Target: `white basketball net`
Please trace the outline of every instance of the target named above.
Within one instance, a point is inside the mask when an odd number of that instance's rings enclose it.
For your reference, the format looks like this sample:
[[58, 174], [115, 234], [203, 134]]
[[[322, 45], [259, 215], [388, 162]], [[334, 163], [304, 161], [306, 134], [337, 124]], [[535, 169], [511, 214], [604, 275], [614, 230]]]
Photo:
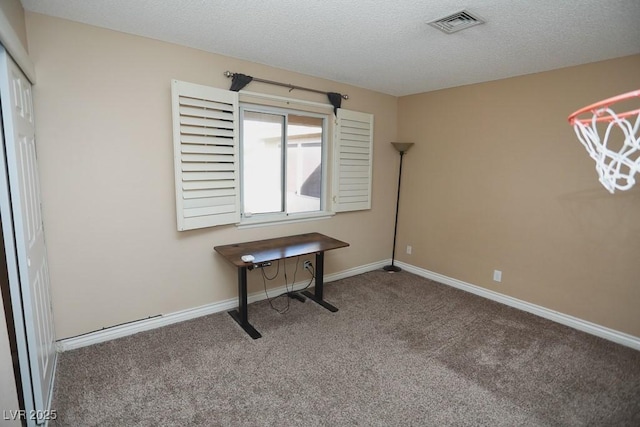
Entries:
[[[573, 125], [577, 136], [592, 158], [596, 163], [596, 168], [601, 183], [611, 194], [616, 190], [629, 190], [635, 183], [634, 175], [640, 172], [640, 137], [638, 133], [640, 125], [640, 109], [630, 114], [617, 114], [607, 106], [594, 112], [591, 120], [574, 120]], [[617, 149], [612, 146], [620, 144], [618, 128], [625, 137], [622, 146]], [[609, 137], [613, 130], [616, 138], [610, 142]], [[606, 120], [600, 119], [605, 116]]]

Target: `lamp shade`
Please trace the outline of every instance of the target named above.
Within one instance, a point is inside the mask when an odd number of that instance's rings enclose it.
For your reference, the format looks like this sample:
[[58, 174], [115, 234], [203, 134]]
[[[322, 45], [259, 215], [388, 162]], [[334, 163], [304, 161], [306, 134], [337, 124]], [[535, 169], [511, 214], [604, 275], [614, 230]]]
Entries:
[[415, 143], [409, 142], [391, 142], [391, 143], [399, 152], [403, 153], [409, 150], [414, 144]]

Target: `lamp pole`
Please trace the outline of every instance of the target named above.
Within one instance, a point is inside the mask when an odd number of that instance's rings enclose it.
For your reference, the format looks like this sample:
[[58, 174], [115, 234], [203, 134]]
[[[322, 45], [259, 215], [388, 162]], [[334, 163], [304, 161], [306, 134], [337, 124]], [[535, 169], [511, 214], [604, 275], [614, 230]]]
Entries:
[[397, 234], [398, 217], [399, 207], [400, 193], [402, 172], [403, 158], [406, 152], [414, 143], [398, 143], [392, 142], [395, 148], [399, 151], [400, 157], [400, 162], [398, 180], [397, 194], [396, 205], [396, 211], [394, 229], [394, 233], [392, 255], [392, 261], [390, 265], [383, 267], [384, 270], [390, 272], [397, 272], [401, 271], [401, 267], [395, 266], [395, 254]]

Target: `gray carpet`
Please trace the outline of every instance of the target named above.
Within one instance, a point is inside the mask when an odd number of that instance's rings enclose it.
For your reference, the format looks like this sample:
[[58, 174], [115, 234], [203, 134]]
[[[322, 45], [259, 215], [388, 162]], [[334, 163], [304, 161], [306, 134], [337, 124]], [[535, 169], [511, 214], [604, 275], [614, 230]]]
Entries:
[[[288, 313], [278, 314], [264, 301], [250, 305], [250, 320], [264, 337], [252, 341], [226, 313], [220, 313], [97, 345], [60, 354], [52, 408], [58, 410], [58, 419], [50, 426], [316, 426], [398, 426], [488, 425], [494, 426], [640, 426], [640, 352], [598, 338], [506, 306], [403, 272], [393, 274], [375, 271], [327, 284], [324, 298], [341, 309], [334, 314], [309, 301], [302, 303], [292, 300]], [[285, 299], [273, 303], [283, 307]]]

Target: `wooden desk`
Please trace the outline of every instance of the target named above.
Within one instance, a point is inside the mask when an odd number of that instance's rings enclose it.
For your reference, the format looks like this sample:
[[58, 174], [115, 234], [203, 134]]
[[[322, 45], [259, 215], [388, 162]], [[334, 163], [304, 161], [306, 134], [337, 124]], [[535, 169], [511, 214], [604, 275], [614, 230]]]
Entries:
[[[249, 323], [247, 308], [247, 271], [262, 263], [315, 253], [315, 288], [314, 293], [307, 291], [302, 292], [305, 296], [333, 312], [338, 311], [337, 308], [323, 300], [323, 268], [325, 251], [349, 246], [349, 244], [318, 233], [308, 233], [304, 234], [221, 246], [217, 246], [213, 249], [238, 268], [238, 281], [239, 305], [238, 310], [229, 311], [229, 315], [254, 339], [260, 338], [261, 334]], [[254, 260], [248, 264], [240, 259], [244, 255], [254, 255]]]

